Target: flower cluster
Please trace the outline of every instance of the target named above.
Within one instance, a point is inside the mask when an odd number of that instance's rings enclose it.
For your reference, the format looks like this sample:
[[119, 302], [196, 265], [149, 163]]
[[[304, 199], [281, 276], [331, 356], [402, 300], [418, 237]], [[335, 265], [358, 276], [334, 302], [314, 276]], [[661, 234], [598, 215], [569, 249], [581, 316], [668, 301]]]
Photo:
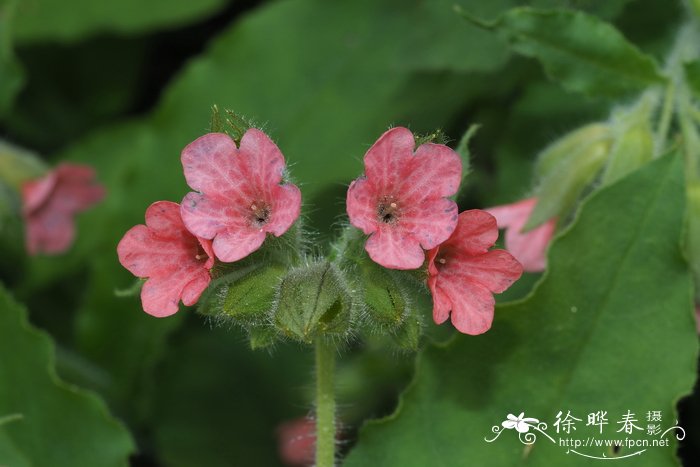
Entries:
[[[443, 144], [425, 143], [417, 147], [412, 132], [399, 126], [384, 133], [364, 156], [365, 174], [349, 185], [346, 202], [349, 222], [368, 236], [353, 240], [358, 247], [362, 241], [369, 258], [360, 261], [394, 270], [422, 270], [433, 299], [433, 318], [438, 325], [450, 318], [457, 330], [467, 334], [481, 334], [491, 327], [495, 302], [493, 294], [502, 292], [522, 275], [523, 266], [506, 250], [491, 250], [498, 236], [497, 219], [487, 212], [474, 209], [460, 213], [452, 197], [457, 193], [462, 177], [461, 156]], [[284, 182], [285, 160], [277, 146], [261, 130], [250, 128], [240, 137], [240, 146], [226, 133], [207, 133], [184, 148], [181, 157], [185, 179], [193, 191], [185, 195], [180, 205], [167, 201], [156, 202], [146, 210], [146, 224], [135, 226], [124, 235], [117, 248], [121, 264], [136, 276], [147, 279], [140, 293], [145, 312], [161, 318], [177, 312], [179, 301], [192, 306], [211, 284], [214, 262], [233, 263], [242, 260], [261, 247], [268, 234], [279, 237], [290, 229], [300, 215], [301, 192], [294, 184]], [[218, 305], [222, 313], [248, 323], [253, 327], [273, 323], [280, 333], [308, 342], [319, 332], [344, 334], [354, 321], [355, 291], [346, 284], [355, 281], [339, 262], [317, 260], [278, 265], [265, 264], [264, 258], [249, 264], [253, 271], [230, 281], [210, 295], [227, 302]], [[388, 322], [416, 323], [402, 316], [403, 299], [390, 290], [388, 299], [398, 314], [389, 314]], [[264, 315], [269, 300], [273, 309], [264, 319], [255, 318]], [[381, 276], [391, 290], [392, 275]], [[257, 340], [265, 335], [251, 331]], [[260, 297], [252, 299], [251, 290]]]
[[347, 211], [351, 224], [370, 235], [365, 245], [366, 250], [372, 260], [388, 269], [417, 269], [423, 265], [428, 250], [428, 283], [433, 299], [433, 319], [439, 325], [451, 317], [452, 324], [461, 332], [468, 334], [479, 334], [488, 330], [492, 323], [495, 303], [493, 293], [501, 293], [522, 275], [522, 266], [511, 254], [503, 250], [490, 250], [499, 235], [496, 219], [484, 211], [472, 210], [458, 214], [457, 204], [447, 197], [456, 195], [462, 176], [461, 159], [452, 149], [440, 144], [425, 143], [416, 149], [413, 134], [404, 127], [387, 130], [364, 156], [365, 174], [350, 185], [347, 197]]
[[239, 149], [229, 135], [221, 133], [209, 133], [192, 142], [183, 150], [181, 158], [187, 183], [195, 192], [188, 193], [180, 204], [164, 201], [155, 202], [146, 211], [146, 225], [138, 225], [129, 230], [119, 243], [117, 250], [121, 264], [137, 277], [148, 278], [140, 292], [144, 311], [159, 318], [177, 312], [180, 299], [186, 305], [194, 305], [211, 281], [210, 271], [216, 258], [223, 262], [233, 262], [243, 258], [260, 248], [268, 232], [278, 237], [286, 232], [299, 216], [301, 204], [301, 193], [295, 185], [282, 182], [285, 165], [284, 157], [276, 145], [260, 130], [250, 129], [242, 136]]

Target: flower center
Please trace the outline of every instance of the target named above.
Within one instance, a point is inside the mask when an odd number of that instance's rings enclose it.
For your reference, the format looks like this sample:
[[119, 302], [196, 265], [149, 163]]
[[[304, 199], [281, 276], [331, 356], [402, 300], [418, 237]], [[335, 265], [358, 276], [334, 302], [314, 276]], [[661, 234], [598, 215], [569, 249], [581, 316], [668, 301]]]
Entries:
[[384, 196], [379, 201], [377, 207], [377, 216], [379, 221], [386, 224], [394, 224], [398, 222], [401, 212], [399, 205], [393, 196]]
[[439, 256], [435, 258], [434, 263], [437, 269], [439, 270], [443, 268], [447, 262], [447, 259], [443, 256]]
[[202, 262], [206, 261], [209, 257], [200, 244], [197, 241], [197, 247], [195, 257], [196, 260]]
[[268, 222], [271, 211], [270, 206], [266, 202], [262, 201], [254, 201], [250, 206], [250, 210], [248, 218], [251, 224], [256, 227], [260, 228]]

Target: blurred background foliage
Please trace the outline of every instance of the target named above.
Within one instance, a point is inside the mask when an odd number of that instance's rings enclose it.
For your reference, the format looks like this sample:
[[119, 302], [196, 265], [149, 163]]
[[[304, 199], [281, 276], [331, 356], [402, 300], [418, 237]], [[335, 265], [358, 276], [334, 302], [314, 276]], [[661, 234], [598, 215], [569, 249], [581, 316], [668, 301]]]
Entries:
[[[347, 183], [362, 171], [361, 157], [372, 142], [390, 125], [404, 125], [421, 134], [441, 127], [454, 143], [473, 122], [482, 125], [473, 143], [469, 192], [459, 200], [462, 209], [515, 201], [529, 193], [533, 158], [542, 146], [577, 126], [607, 116], [612, 105], [625, 101], [569, 93], [547, 79], [537, 62], [513, 55], [502, 37], [469, 24], [453, 12], [453, 3], [487, 22], [514, 5], [580, 9], [614, 23], [637, 47], [661, 61], [673, 38], [681, 16], [681, 4], [664, 0], [433, 0], [281, 1], [169, 0], [96, 2], [88, 0], [0, 0], [0, 137], [35, 151], [51, 163], [66, 160], [93, 164], [109, 193], [104, 203], [80, 217], [78, 243], [64, 256], [27, 258], [11, 251], [1, 263], [0, 277], [27, 308], [30, 322], [52, 335], [56, 345], [56, 368], [65, 380], [96, 391], [129, 428], [137, 446], [132, 465], [277, 465], [275, 428], [282, 421], [307, 415], [311, 406], [311, 357], [308, 351], [290, 343], [268, 352], [250, 351], [240, 330], [219, 328], [187, 310], [162, 321], [143, 314], [137, 298], [118, 298], [113, 291], [129, 287], [134, 279], [118, 264], [115, 247], [125, 230], [142, 221], [146, 206], [158, 199], [179, 201], [187, 190], [178, 160], [181, 148], [207, 130], [211, 105], [228, 108], [259, 121], [282, 149], [304, 194], [304, 216], [321, 241], [329, 239], [340, 225]], [[379, 344], [364, 341], [345, 350], [339, 369], [340, 417], [347, 429], [345, 448], [349, 448], [362, 420], [391, 413], [412, 372], [413, 356], [387, 353]], [[697, 402], [686, 402], [685, 425], [691, 433], [697, 417]], [[526, 293], [534, 275], [509, 294], [509, 299]], [[697, 454], [685, 447], [686, 458]]]

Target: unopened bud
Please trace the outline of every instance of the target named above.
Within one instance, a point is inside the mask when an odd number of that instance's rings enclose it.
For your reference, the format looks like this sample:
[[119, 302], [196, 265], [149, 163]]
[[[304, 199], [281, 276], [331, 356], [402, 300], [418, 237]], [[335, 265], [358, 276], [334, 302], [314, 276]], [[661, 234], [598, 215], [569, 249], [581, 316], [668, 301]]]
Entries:
[[537, 204], [524, 228], [525, 231], [532, 229], [553, 218], [563, 218], [574, 208], [579, 197], [584, 190], [593, 180], [606, 160], [610, 147], [610, 140], [604, 139], [589, 144], [582, 147], [560, 163], [548, 173], [547, 177], [543, 179], [535, 194], [538, 200]]
[[612, 130], [607, 124], [599, 123], [593, 123], [579, 128], [565, 135], [552, 143], [548, 146], [538, 155], [535, 170], [535, 174], [538, 179], [544, 179], [549, 177], [552, 171], [556, 170], [560, 164], [563, 164], [580, 151], [583, 147], [587, 147], [595, 143], [609, 141], [612, 139]]
[[610, 184], [648, 162], [652, 159], [654, 150], [654, 136], [650, 121], [651, 107], [644, 102], [617, 118], [614, 124], [615, 139], [610, 152], [602, 179], [603, 185]]

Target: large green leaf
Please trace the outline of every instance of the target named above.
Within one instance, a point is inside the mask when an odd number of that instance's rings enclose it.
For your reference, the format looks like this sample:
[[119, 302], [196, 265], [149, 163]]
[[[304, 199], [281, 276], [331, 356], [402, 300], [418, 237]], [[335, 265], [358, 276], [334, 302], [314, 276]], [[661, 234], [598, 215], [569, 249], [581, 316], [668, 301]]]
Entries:
[[[615, 423], [630, 409], [645, 428], [647, 411], [662, 411], [664, 429], [676, 423], [674, 406], [680, 396], [690, 391], [694, 381], [698, 346], [692, 310], [691, 279], [680, 249], [684, 204], [682, 160], [678, 154], [666, 156], [595, 194], [585, 203], [574, 225], [553, 243], [548, 273], [529, 298], [498, 308], [492, 330], [480, 337], [460, 336], [446, 346], [428, 348], [419, 359], [414, 383], [406, 392], [396, 413], [387, 419], [367, 425], [345, 465], [402, 466], [451, 465], [591, 465], [591, 460], [570, 453], [539, 435], [535, 445], [528, 448], [518, 441], [516, 431], [506, 431], [491, 445], [484, 440], [493, 438], [492, 426], [500, 427], [507, 414], [524, 413], [547, 423], [550, 435], [582, 439], [597, 435], [597, 429], [585, 426], [588, 412], [607, 410], [610, 424], [599, 438], [648, 438], [643, 434], [627, 435], [616, 431], [622, 426]], [[673, 439], [669, 448], [650, 448], [624, 465], [676, 466]], [[560, 409], [582, 419], [574, 435], [556, 434], [552, 423]], [[623, 456], [635, 451], [623, 447], [616, 454], [607, 448], [580, 448], [581, 452], [592, 455]]]
[[538, 58], [550, 78], [561, 82], [567, 89], [593, 95], [616, 97], [643, 90], [649, 86], [665, 82], [651, 57], [646, 56], [611, 25], [589, 14], [562, 10], [539, 10], [528, 8], [517, 8], [510, 10], [494, 23], [486, 23], [465, 13], [466, 17], [486, 28], [493, 29], [508, 40], [515, 51], [526, 56]]
[[18, 10], [18, 15], [14, 35], [18, 42], [55, 41], [72, 41], [100, 33], [119, 33], [123, 34], [138, 33], [158, 28], [177, 26], [187, 22], [205, 17], [220, 9], [226, 4], [226, 0], [150, 0], [146, 2], [138, 0], [99, 1], [83, 0], [29, 0], [23, 2]]
[[66, 384], [57, 378], [54, 368], [53, 346], [49, 337], [28, 324], [25, 310], [12, 299], [4, 288], [0, 287], [0, 382], [0, 464], [14, 467], [27, 466], [113, 466], [126, 465], [133, 446], [130, 436], [118, 422], [110, 416], [104, 403], [95, 395]]

